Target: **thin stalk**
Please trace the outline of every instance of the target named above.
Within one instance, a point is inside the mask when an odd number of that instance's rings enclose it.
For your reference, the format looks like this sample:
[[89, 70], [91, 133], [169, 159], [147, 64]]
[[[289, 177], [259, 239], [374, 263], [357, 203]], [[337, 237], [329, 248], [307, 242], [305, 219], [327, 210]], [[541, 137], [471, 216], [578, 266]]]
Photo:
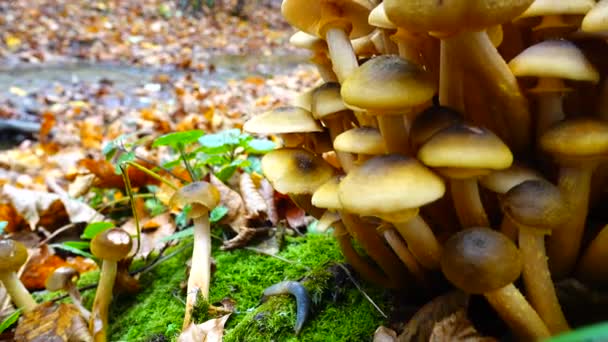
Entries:
[[[141, 229], [139, 219], [139, 217], [134, 199], [131, 183], [127, 173], [127, 168], [120, 164], [121, 173], [125, 186], [125, 190], [127, 194], [130, 201], [131, 207], [132, 212], [135, 223], [136, 229], [136, 234], [137, 246], [133, 255], [137, 255], [141, 246]], [[128, 163], [127, 167], [132, 164]]]
[[184, 147], [182, 143], [178, 143], [177, 146], [178, 151], [187, 171], [192, 181], [197, 181], [200, 179], [199, 178], [194, 171], [186, 158], [186, 154], [184, 150]]
[[163, 177], [153, 171], [134, 162], [130, 161], [125, 163], [128, 164], [126, 165], [132, 166], [139, 170], [156, 179], [170, 187], [177, 192], [178, 188], [178, 187], [173, 184]]

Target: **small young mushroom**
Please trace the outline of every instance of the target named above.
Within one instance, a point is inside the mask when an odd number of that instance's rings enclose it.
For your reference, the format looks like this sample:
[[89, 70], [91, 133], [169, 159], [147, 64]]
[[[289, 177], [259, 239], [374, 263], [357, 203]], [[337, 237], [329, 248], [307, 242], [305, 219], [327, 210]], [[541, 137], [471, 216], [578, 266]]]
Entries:
[[361, 164], [373, 156], [387, 153], [384, 140], [379, 130], [373, 127], [364, 126], [362, 127], [356, 127], [343, 132], [334, 139], [334, 149], [339, 152], [346, 152], [356, 154], [358, 155], [356, 162], [356, 164]]
[[565, 224], [568, 229], [557, 229], [549, 239], [548, 251], [550, 268], [554, 277], [559, 278], [567, 275], [574, 269], [579, 253], [588, 210], [592, 174], [602, 160], [606, 160], [608, 153], [608, 123], [587, 118], [560, 122], [549, 129], [540, 139], [540, 147], [552, 156], [556, 163], [560, 165], [558, 185], [569, 206], [570, 218]]
[[458, 288], [467, 293], [484, 295], [488, 301], [516, 335], [523, 340], [537, 340], [551, 336], [550, 332], [535, 310], [530, 305], [513, 283], [521, 275], [522, 264], [519, 250], [512, 241], [500, 233], [488, 228], [475, 227], [458, 232], [445, 242], [443, 253], [441, 257], [441, 269], [448, 280]]
[[82, 304], [80, 293], [76, 285], [76, 282], [79, 277], [78, 271], [72, 267], [68, 266], [63, 266], [54, 270], [52, 274], [47, 279], [45, 282], [45, 288], [49, 291], [57, 291], [62, 290], [67, 291], [73, 303], [78, 309], [84, 319], [88, 321], [90, 317], [90, 313]]
[[558, 0], [535, 0], [515, 21], [516, 25], [533, 26], [532, 30], [540, 34], [539, 38], [557, 38], [562, 37], [568, 33], [576, 30], [580, 25], [584, 15], [593, 7], [595, 2], [592, 0], [570, 0], [566, 1]]
[[193, 182], [181, 188], [175, 193], [171, 199], [171, 204], [179, 206], [191, 205], [191, 210], [188, 216], [193, 219], [194, 225], [194, 242], [192, 256], [192, 263], [190, 273], [188, 278], [186, 304], [183, 326], [183, 330], [190, 325], [191, 319], [192, 311], [200, 295], [205, 300], [209, 300], [209, 291], [211, 272], [211, 235], [209, 219], [209, 211], [216, 207], [220, 200], [220, 195], [215, 186], [203, 181], [197, 182]]
[[526, 293], [532, 305], [546, 324], [552, 334], [556, 334], [570, 329], [558, 301], [547, 263], [545, 248], [545, 235], [550, 234], [552, 230], [558, 228], [565, 229], [569, 227], [560, 227], [568, 217], [568, 208], [558, 188], [546, 180], [528, 180], [510, 189], [504, 196], [502, 200], [503, 211], [519, 229], [519, 237], [518, 241], [523, 261], [523, 278], [526, 289]]
[[104, 231], [95, 236], [91, 242], [90, 247], [92, 254], [103, 261], [98, 285], [89, 320], [89, 329], [95, 341], [107, 341], [108, 316], [108, 312], [112, 297], [112, 292], [117, 271], [117, 262], [127, 256], [131, 250], [132, 244], [132, 240], [129, 234], [125, 231], [119, 228], [113, 228]]
[[38, 305], [20, 280], [16, 273], [19, 269], [26, 261], [28, 257], [28, 253], [26, 247], [21, 243], [17, 241], [6, 239], [0, 240], [0, 280], [3, 284], [11, 298], [17, 307], [22, 309], [26, 312], [30, 312]]

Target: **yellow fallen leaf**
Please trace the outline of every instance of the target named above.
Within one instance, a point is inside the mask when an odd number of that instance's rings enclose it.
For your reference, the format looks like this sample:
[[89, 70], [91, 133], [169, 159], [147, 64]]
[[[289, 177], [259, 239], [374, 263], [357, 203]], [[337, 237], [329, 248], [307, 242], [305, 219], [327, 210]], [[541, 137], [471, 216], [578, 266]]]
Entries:
[[21, 39], [15, 36], [9, 34], [7, 35], [6, 35], [4, 40], [7, 47], [11, 50], [15, 50], [20, 46], [22, 42]]
[[178, 338], [177, 342], [221, 342], [222, 340], [225, 322], [226, 322], [230, 315], [230, 314], [218, 318], [209, 320], [201, 324], [196, 324], [192, 323], [182, 332]]

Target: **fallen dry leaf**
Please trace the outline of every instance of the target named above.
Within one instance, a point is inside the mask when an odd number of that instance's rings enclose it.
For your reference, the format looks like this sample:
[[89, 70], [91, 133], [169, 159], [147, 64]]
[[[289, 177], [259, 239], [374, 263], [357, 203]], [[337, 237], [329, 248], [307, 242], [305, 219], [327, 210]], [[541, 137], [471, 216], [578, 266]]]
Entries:
[[[85, 168], [95, 175], [98, 178], [94, 185], [100, 188], [111, 188], [124, 189], [124, 183], [121, 175], [115, 173], [115, 167], [109, 162], [102, 159], [96, 159], [86, 158], [79, 161], [79, 165]], [[147, 185], [157, 185], [160, 181], [139, 170], [132, 167], [130, 167], [127, 172], [133, 188], [137, 188]], [[144, 167], [152, 168], [155, 166], [143, 164]]]
[[[152, 252], [161, 248], [165, 243], [160, 242], [160, 240], [171, 235], [175, 232], [176, 227], [171, 217], [171, 214], [167, 212], [152, 218], [140, 218], [142, 227], [141, 238], [141, 244], [138, 253], [135, 257], [141, 257], [145, 258]], [[136, 231], [135, 220], [132, 218], [120, 227], [133, 236], [137, 233]], [[137, 247], [134, 240], [133, 248]], [[147, 230], [142, 228], [147, 227]]]
[[223, 337], [224, 325], [231, 314], [228, 314], [219, 318], [209, 320], [201, 324], [197, 324], [191, 323], [180, 335], [177, 340], [179, 342], [221, 342]]
[[251, 177], [248, 173], [244, 172], [240, 174], [239, 180], [240, 192], [246, 208], [249, 218], [258, 218], [263, 215], [265, 216], [268, 209], [267, 205], [263, 197], [258, 191]]
[[88, 330], [88, 325], [82, 317], [78, 308], [71, 304], [62, 303], [58, 304], [47, 302], [37, 306], [34, 311], [24, 314], [15, 331], [14, 340], [18, 342], [68, 341], [80, 341], [87, 342], [93, 340]]
[[464, 309], [460, 309], [454, 313], [435, 324], [430, 335], [429, 342], [441, 342], [445, 341], [462, 342], [498, 342], [498, 340], [492, 337], [487, 337], [481, 336], [466, 316], [466, 313]]
[[429, 341], [434, 325], [455, 312], [468, 306], [469, 296], [463, 292], [457, 291], [453, 291], [435, 298], [423, 306], [407, 323], [402, 334], [398, 336], [398, 342], [409, 342], [414, 341], [425, 342]]
[[273, 225], [277, 224], [279, 219], [275, 202], [274, 197], [274, 193], [275, 193], [274, 189], [270, 183], [267, 179], [263, 178], [260, 182], [260, 186], [259, 191], [261, 195], [264, 199], [266, 203], [267, 209], [267, 218]]
[[28, 227], [27, 221], [20, 215], [18, 213], [11, 203], [4, 204], [0, 204], [0, 221], [5, 221], [8, 223], [4, 230], [7, 232], [12, 233], [24, 229]]
[[397, 340], [397, 335], [395, 331], [389, 328], [383, 326], [379, 326], [376, 330], [373, 337], [373, 342], [396, 342]]
[[29, 290], [41, 290], [45, 288], [45, 282], [49, 275], [51, 275], [57, 268], [68, 265], [68, 263], [60, 257], [51, 253], [46, 244], [41, 247], [29, 255], [31, 255], [20, 278], [24, 285]]
[[[18, 213], [27, 221], [33, 231], [41, 219], [41, 214], [50, 209], [53, 205], [57, 206], [57, 200], [62, 205], [69, 218], [71, 223], [101, 221], [105, 218], [85, 203], [69, 198], [46, 192], [21, 189], [15, 187], [9, 184], [5, 184], [2, 189], [2, 195], [9, 200]], [[50, 215], [58, 215], [56, 211]]]

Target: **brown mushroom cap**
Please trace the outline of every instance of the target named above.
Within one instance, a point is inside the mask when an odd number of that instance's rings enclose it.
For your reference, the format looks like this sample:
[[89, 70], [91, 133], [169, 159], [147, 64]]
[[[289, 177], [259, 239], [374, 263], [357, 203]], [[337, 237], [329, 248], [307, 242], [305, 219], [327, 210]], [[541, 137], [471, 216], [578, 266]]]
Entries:
[[334, 141], [334, 150], [342, 152], [372, 155], [386, 154], [386, 148], [384, 140], [379, 130], [373, 127], [363, 126], [365, 127], [359, 127], [348, 130], [338, 135]]
[[320, 132], [324, 130], [321, 126], [313, 117], [309, 111], [300, 107], [292, 106], [287, 106], [283, 107], [279, 107], [251, 118], [243, 125], [243, 130], [250, 133], [263, 134], [280, 134], [291, 133]]
[[527, 180], [509, 190], [502, 199], [502, 206], [503, 212], [516, 222], [528, 228], [544, 230], [549, 231], [563, 224], [569, 218], [568, 207], [558, 187], [544, 180]]
[[514, 187], [528, 180], [532, 180], [536, 179], [541, 180], [543, 179], [542, 175], [535, 170], [514, 163], [509, 168], [502, 170], [498, 170], [483, 176], [478, 179], [480, 184], [484, 187], [494, 192], [502, 194], [505, 193]]
[[[350, 38], [353, 39], [367, 34], [373, 30], [373, 27], [368, 24], [367, 19], [370, 12], [373, 6], [368, 0], [335, 0], [331, 2], [319, 1], [293, 0], [283, 0], [281, 7], [281, 11], [284, 17], [291, 25], [304, 32], [324, 38], [323, 35], [329, 20], [335, 20], [339, 19], [344, 21], [341, 25], [348, 23], [350, 27]], [[339, 18], [328, 17], [323, 8], [324, 2], [333, 7], [333, 11], [338, 13]]]
[[608, 31], [608, 0], [600, 0], [595, 5], [585, 16], [583, 20], [581, 25], [581, 29], [586, 32], [603, 32]]
[[338, 187], [341, 180], [343, 176], [334, 176], [325, 183], [318, 188], [314, 193], [312, 197], [311, 202], [315, 207], [321, 208], [337, 210], [342, 210], [342, 205], [338, 196]]
[[[339, 198], [345, 210], [362, 215], [381, 216], [396, 214], [421, 207], [442, 197], [445, 191], [445, 186], [441, 178], [412, 158], [396, 154], [389, 154], [371, 158], [360, 166], [352, 170], [342, 181], [339, 186]], [[417, 214], [416, 209], [411, 214]]]
[[132, 244], [132, 240], [129, 234], [121, 228], [113, 228], [104, 231], [96, 235], [91, 242], [90, 249], [93, 255], [101, 259], [115, 262], [126, 257], [131, 250]]
[[328, 116], [348, 109], [344, 104], [340, 95], [340, 84], [336, 82], [328, 82], [314, 89], [312, 93], [312, 102], [311, 111], [314, 118], [318, 119], [322, 119]]
[[441, 269], [448, 280], [463, 291], [474, 294], [481, 294], [499, 289], [515, 281], [519, 276], [522, 270], [522, 264], [519, 251], [513, 242], [503, 234], [488, 228], [475, 227], [464, 230], [455, 234], [445, 242], [441, 260]]
[[513, 158], [511, 151], [495, 134], [487, 129], [460, 124], [454, 125], [435, 134], [418, 150], [418, 157], [425, 165], [435, 168], [443, 174], [455, 178], [466, 178], [486, 174], [493, 170], [498, 170], [507, 168], [512, 164]]
[[458, 0], [429, 1], [393, 0], [384, 0], [384, 7], [389, 20], [400, 27], [417, 32], [424, 31], [457, 32], [463, 30], [477, 31], [495, 25], [510, 21], [525, 11], [534, 0], [470, 0], [466, 1]]
[[437, 90], [437, 86], [431, 73], [417, 65], [394, 55], [383, 55], [374, 58], [361, 65], [343, 82], [341, 93], [344, 103], [349, 107], [355, 109], [364, 109], [375, 112], [375, 114], [404, 114], [403, 111], [427, 103], [433, 96]]
[[543, 150], [549, 153], [561, 162], [572, 163], [576, 163], [586, 160], [596, 160], [608, 157], [608, 124], [602, 121], [586, 118], [582, 119], [568, 120], [559, 123], [551, 127], [540, 139], [540, 145]]
[[298, 194], [311, 194], [320, 186], [330, 179], [333, 175], [334, 171], [332, 167], [320, 157], [313, 154], [305, 150], [288, 148], [286, 149], [274, 150], [265, 155], [261, 160], [263, 173], [277, 191], [281, 193]]
[[68, 266], [63, 266], [54, 270], [52, 274], [48, 276], [45, 282], [45, 288], [49, 291], [57, 291], [66, 289], [69, 287], [70, 283], [74, 283], [79, 276], [78, 271], [72, 267]]
[[220, 194], [216, 187], [207, 182], [201, 181], [197, 181], [184, 186], [174, 193], [170, 201], [171, 204], [177, 206], [184, 206], [188, 204], [192, 204], [192, 209], [188, 217], [194, 218], [205, 215], [219, 204], [220, 198]]
[[0, 272], [14, 272], [18, 271], [28, 258], [28, 254], [27, 249], [23, 244], [17, 241], [9, 239], [0, 240]]
[[519, 77], [526, 76], [556, 78], [580, 81], [589, 81], [595, 83], [599, 82], [599, 73], [587, 59], [581, 51], [573, 43], [563, 40], [547, 40], [529, 47], [509, 62], [509, 66], [514, 75]]
[[417, 149], [432, 137], [436, 133], [455, 124], [459, 124], [464, 122], [464, 119], [460, 113], [448, 107], [442, 106], [432, 106], [415, 117], [410, 132], [410, 140], [413, 148]]

